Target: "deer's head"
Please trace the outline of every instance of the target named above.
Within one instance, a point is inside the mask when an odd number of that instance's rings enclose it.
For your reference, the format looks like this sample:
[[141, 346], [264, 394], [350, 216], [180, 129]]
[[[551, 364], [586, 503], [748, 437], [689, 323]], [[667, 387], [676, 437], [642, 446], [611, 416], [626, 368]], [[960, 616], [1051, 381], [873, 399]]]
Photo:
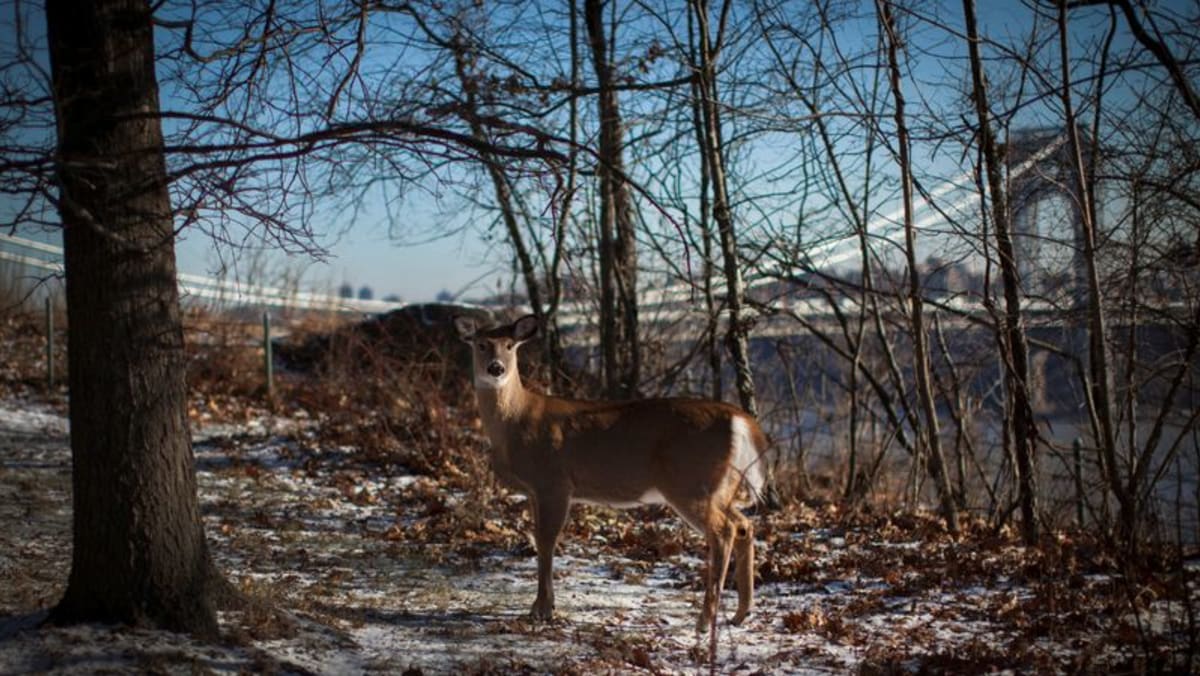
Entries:
[[520, 345], [537, 335], [538, 323], [533, 315], [526, 315], [513, 323], [489, 328], [479, 328], [475, 320], [468, 317], [455, 317], [454, 322], [458, 336], [472, 347], [474, 380], [477, 387], [498, 389], [503, 387], [517, 374], [518, 366], [517, 352]]

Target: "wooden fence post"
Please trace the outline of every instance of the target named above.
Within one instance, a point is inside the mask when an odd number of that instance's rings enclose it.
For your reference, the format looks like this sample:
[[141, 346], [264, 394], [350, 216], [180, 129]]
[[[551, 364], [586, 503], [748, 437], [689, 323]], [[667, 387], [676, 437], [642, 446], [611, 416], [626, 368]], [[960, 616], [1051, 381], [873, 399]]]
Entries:
[[52, 297], [48, 294], [45, 300], [46, 345], [46, 368], [48, 389], [53, 389], [55, 381], [54, 348], [54, 327], [53, 306]]
[[264, 367], [265, 373], [267, 397], [273, 400], [274, 395], [273, 378], [273, 363], [269, 311], [264, 311], [262, 316], [263, 332]]
[[1082, 472], [1082, 441], [1078, 436], [1072, 443], [1073, 455], [1075, 488], [1076, 494], [1076, 523], [1077, 527], [1082, 528], [1084, 524], [1084, 490]]

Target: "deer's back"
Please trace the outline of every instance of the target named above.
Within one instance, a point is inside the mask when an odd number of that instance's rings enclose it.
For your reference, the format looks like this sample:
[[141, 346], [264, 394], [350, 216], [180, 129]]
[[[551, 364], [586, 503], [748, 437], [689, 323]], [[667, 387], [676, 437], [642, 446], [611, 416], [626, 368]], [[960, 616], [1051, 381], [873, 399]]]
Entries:
[[659, 502], [665, 486], [677, 493], [684, 489], [702, 492], [710, 490], [721, 481], [731, 460], [733, 420], [738, 417], [748, 422], [756, 448], [764, 448], [765, 441], [755, 421], [740, 409], [725, 403], [701, 400], [673, 398], [615, 402], [583, 402], [547, 399], [542, 427], [558, 464], [557, 470], [569, 480], [576, 499], [623, 506], [640, 502]]

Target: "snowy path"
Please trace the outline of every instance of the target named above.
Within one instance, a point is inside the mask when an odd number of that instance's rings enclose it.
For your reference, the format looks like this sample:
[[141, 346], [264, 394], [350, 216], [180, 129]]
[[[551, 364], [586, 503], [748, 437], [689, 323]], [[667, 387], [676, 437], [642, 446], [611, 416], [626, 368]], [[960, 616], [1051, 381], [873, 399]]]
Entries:
[[[206, 526], [219, 564], [239, 587], [288, 611], [293, 620], [282, 627], [243, 616], [227, 616], [228, 642], [218, 646], [201, 645], [166, 633], [102, 627], [33, 629], [63, 588], [69, 562], [69, 455], [64, 418], [38, 405], [10, 401], [0, 403], [0, 643], [0, 673], [233, 673], [259, 671], [332, 674], [361, 673], [562, 672], [696, 672], [709, 644], [693, 630], [700, 594], [700, 539], [661, 528], [684, 547], [661, 556], [632, 553], [607, 523], [628, 523], [631, 517], [587, 510], [556, 561], [559, 621], [548, 626], [528, 624], [523, 617], [536, 592], [533, 551], [512, 530], [520, 498], [498, 498], [491, 513], [460, 520], [509, 536], [469, 544], [478, 534], [440, 531], [436, 524], [459, 523], [459, 511], [473, 508], [467, 499], [424, 477], [382, 473], [347, 448], [323, 448], [307, 435], [305, 420], [256, 420], [246, 425], [201, 427], [195, 445]], [[820, 528], [804, 532], [772, 532], [770, 552], [760, 541], [761, 571], [808, 571], [758, 586], [756, 611], [741, 628], [720, 627], [717, 670], [722, 673], [842, 673], [863, 668], [968, 667], [1041, 667], [1045, 670], [1123, 659], [1127, 647], [1103, 643], [1100, 619], [1065, 618], [1063, 628], [1024, 628], [1012, 617], [1041, 600], [1032, 582], [989, 573], [982, 558], [977, 573], [945, 543], [882, 540], [872, 533]], [[941, 557], [960, 574], [956, 582], [918, 566]], [[1111, 582], [1103, 576], [1083, 577], [1079, 594]], [[1021, 554], [1005, 544], [992, 558]], [[726, 592], [724, 611], [733, 611], [733, 592]]]

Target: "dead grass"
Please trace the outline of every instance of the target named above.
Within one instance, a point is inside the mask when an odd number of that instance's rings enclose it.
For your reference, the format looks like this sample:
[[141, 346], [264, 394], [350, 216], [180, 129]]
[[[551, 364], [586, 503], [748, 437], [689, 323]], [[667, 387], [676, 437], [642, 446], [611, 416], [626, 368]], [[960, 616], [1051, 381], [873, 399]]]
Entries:
[[32, 397], [47, 397], [60, 403], [64, 402], [66, 375], [66, 334], [64, 317], [56, 316], [54, 354], [56, 374], [55, 386], [51, 389], [47, 381], [46, 344], [46, 329], [44, 312], [34, 312], [19, 309], [8, 313], [0, 312], [0, 396], [14, 398]]
[[184, 320], [184, 331], [187, 366], [187, 380], [192, 391], [210, 401], [222, 401], [241, 404], [249, 400], [256, 403], [262, 402], [266, 392], [265, 369], [262, 348], [263, 336], [261, 326], [234, 320], [197, 309], [187, 311]]
[[[219, 318], [189, 315], [188, 347], [193, 419], [207, 424], [283, 417], [307, 421], [302, 427], [212, 441], [229, 463], [210, 472], [228, 477], [238, 492], [214, 496], [206, 510], [215, 546], [226, 554], [236, 583], [255, 604], [225, 619], [230, 642], [246, 646], [307, 631], [297, 617], [344, 631], [377, 620], [378, 610], [356, 600], [350, 589], [416, 569], [469, 570], [488, 567], [495, 556], [526, 561], [532, 554], [525, 503], [497, 486], [490, 472], [466, 373], [454, 370], [456, 342], [440, 357], [380, 348], [367, 339], [332, 350], [308, 370], [281, 370], [273, 402], [261, 386], [261, 357], [253, 325], [228, 326]], [[775, 624], [765, 623], [760, 630], [854, 648], [862, 657], [857, 669], [866, 674], [983, 672], [1009, 669], [1021, 672], [1172, 671], [1197, 665], [1196, 644], [1182, 639], [1196, 624], [1177, 612], [1166, 630], [1150, 628], [1164, 606], [1195, 613], [1197, 574], [1178, 551], [1156, 550], [1133, 569], [1089, 533], [1051, 532], [1036, 548], [1021, 547], [1010, 530], [994, 530], [980, 519], [964, 518], [962, 538], [949, 538], [936, 515], [871, 503], [850, 511], [832, 498], [807, 503], [790, 501], [784, 509], [758, 517], [758, 581], [797, 590], [832, 589], [817, 602], [781, 607]], [[585, 507], [574, 511], [564, 541], [610, 563], [605, 570], [614, 579], [641, 585], [657, 565], [700, 553], [704, 544], [660, 507], [623, 512]], [[546, 636], [588, 648], [566, 671], [666, 671], [694, 666], [705, 652], [680, 665], [676, 649], [658, 633], [558, 625], [538, 629], [507, 617], [489, 629], [506, 634]], [[64, 573], [62, 547], [30, 549], [31, 565], [5, 578], [0, 610], [13, 614], [50, 603]], [[36, 394], [38, 333], [28, 320], [0, 322], [0, 344], [14, 346], [16, 358], [0, 363], [0, 397]], [[34, 499], [47, 485], [0, 471], [15, 493], [4, 494], [5, 522], [18, 523], [20, 509], [50, 512], [51, 503]], [[944, 620], [1000, 626], [997, 640], [966, 640], [949, 649], [926, 625]], [[298, 474], [323, 490], [296, 503], [274, 504], [269, 499], [275, 477]], [[459, 591], [453, 578], [401, 580], [421, 589], [423, 603], [449, 607]], [[308, 520], [350, 505], [366, 508], [382, 522], [330, 522], [328, 532], [316, 532]], [[474, 661], [468, 673], [505, 673], [545, 669], [514, 657]], [[248, 450], [269, 436], [281, 449], [283, 467], [261, 464]], [[678, 586], [699, 589], [698, 564], [681, 562]], [[401, 491], [376, 488], [379, 476], [419, 475]], [[880, 619], [909, 622], [882, 640], [874, 624]], [[13, 532], [7, 546], [46, 539], [45, 532]], [[152, 671], [176, 662], [165, 656], [142, 665]], [[390, 660], [387, 671], [410, 669], [413, 661]], [[821, 659], [794, 648], [786, 660]], [[295, 326], [292, 340], [306, 340], [304, 326]], [[53, 528], [69, 527], [60, 514]], [[66, 485], [64, 470], [52, 480]], [[312, 580], [297, 573], [320, 571]]]

